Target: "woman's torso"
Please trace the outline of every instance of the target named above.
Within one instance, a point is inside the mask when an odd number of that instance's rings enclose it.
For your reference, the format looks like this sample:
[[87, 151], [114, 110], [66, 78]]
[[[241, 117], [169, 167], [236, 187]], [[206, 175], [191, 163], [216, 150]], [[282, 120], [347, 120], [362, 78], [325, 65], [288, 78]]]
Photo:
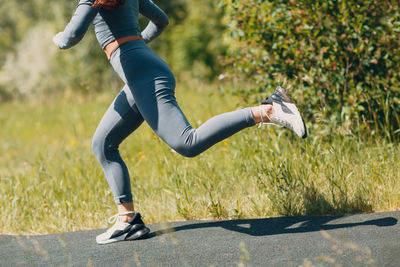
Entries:
[[121, 7], [115, 10], [107, 10], [103, 8], [100, 9], [93, 21], [93, 24], [97, 39], [102, 47], [103, 48], [109, 43], [114, 40], [123, 37], [131, 35], [140, 35], [141, 32], [138, 20], [139, 12], [139, 0], [127, 0], [125, 4]]

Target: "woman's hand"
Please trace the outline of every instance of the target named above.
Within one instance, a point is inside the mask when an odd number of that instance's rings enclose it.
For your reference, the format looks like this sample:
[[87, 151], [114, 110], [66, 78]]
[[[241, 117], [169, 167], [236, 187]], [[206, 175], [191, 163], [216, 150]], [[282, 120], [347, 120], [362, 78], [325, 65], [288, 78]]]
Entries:
[[60, 32], [56, 34], [53, 38], [53, 42], [57, 47], [58, 45], [58, 44], [63, 35], [63, 32]]

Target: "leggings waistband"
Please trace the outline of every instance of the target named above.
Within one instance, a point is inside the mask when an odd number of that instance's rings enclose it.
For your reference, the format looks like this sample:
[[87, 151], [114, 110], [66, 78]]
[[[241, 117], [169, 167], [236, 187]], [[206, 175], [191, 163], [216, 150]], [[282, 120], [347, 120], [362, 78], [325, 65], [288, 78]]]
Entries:
[[117, 48], [123, 44], [131, 41], [142, 40], [143, 40], [142, 36], [140, 35], [129, 35], [131, 36], [127, 36], [120, 38], [119, 38], [111, 42], [104, 47], [104, 51], [106, 54], [109, 61], [110, 59], [112, 54]]

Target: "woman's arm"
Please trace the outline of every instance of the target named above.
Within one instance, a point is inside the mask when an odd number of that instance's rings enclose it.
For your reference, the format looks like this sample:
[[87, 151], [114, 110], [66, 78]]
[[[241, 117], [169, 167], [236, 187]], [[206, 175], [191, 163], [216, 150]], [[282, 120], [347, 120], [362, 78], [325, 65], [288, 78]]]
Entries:
[[78, 43], [84, 36], [87, 31], [89, 26], [100, 9], [91, 7], [93, 0], [80, 0], [76, 10], [68, 25], [66, 27], [63, 33], [58, 33], [58, 39], [56, 34], [54, 40], [60, 49], [66, 49], [71, 47]]
[[142, 32], [141, 34], [145, 42], [147, 43], [159, 36], [169, 23], [168, 17], [162, 9], [161, 9], [155, 4], [150, 0], [139, 0], [139, 12], [144, 16], [150, 20], [150, 21], [146, 28]]

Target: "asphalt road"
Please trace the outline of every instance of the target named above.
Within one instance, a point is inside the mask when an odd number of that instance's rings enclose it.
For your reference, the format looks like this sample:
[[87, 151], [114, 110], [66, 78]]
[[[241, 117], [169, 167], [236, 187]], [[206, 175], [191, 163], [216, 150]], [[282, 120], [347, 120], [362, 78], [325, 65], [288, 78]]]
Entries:
[[104, 230], [97, 230], [37, 236], [18, 236], [0, 235], [0, 266], [165, 266], [234, 266], [238, 265], [267, 266], [400, 266], [400, 211], [340, 216], [322, 216], [288, 217], [223, 221], [190, 221], [148, 225], [152, 231], [146, 239], [98, 246], [95, 242], [95, 236]]

